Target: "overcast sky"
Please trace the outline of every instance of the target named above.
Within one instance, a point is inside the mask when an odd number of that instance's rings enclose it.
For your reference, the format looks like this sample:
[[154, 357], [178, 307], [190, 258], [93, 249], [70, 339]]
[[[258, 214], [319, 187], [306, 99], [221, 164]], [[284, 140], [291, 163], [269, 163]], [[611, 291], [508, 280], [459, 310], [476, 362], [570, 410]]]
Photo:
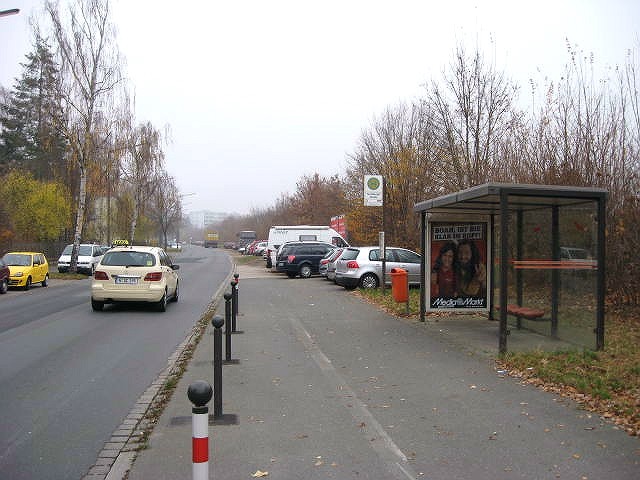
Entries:
[[[293, 194], [300, 177], [318, 172], [323, 176], [345, 173], [348, 155], [355, 151], [361, 133], [388, 107], [424, 95], [424, 83], [441, 76], [459, 43], [471, 52], [478, 43], [484, 55], [521, 86], [526, 97], [528, 78], [558, 77], [567, 61], [566, 41], [595, 56], [598, 66], [623, 65], [628, 49], [640, 49], [640, 0], [443, 1], [413, 0], [320, 0], [210, 0], [206, 1], [114, 0], [112, 18], [118, 29], [118, 45], [124, 58], [131, 88], [136, 97], [136, 116], [139, 121], [150, 121], [159, 129], [170, 126], [171, 142], [165, 146], [167, 171], [174, 176], [185, 198], [185, 211], [203, 210], [248, 213], [250, 209], [271, 207], [282, 194]], [[28, 18], [33, 10], [41, 7], [42, 1], [0, 0], [0, 9], [21, 8], [20, 14], [0, 19], [0, 84], [10, 88], [23, 71], [19, 64], [32, 49]]]

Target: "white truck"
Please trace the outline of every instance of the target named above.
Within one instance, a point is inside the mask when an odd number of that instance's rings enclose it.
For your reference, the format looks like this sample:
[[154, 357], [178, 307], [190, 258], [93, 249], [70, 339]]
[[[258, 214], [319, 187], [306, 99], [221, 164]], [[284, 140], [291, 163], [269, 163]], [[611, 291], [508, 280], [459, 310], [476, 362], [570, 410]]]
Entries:
[[294, 225], [290, 226], [272, 226], [269, 231], [265, 258], [267, 263], [266, 268], [272, 268], [276, 263], [276, 257], [278, 249], [286, 242], [297, 241], [317, 241], [330, 243], [339, 247], [344, 247], [349, 246], [348, 242], [335, 230], [327, 226]]

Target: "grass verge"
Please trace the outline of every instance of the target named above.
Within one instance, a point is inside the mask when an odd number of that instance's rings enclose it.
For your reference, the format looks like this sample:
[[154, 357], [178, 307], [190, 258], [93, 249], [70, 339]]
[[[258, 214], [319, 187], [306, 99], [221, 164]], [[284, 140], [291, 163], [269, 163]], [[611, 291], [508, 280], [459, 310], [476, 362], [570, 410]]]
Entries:
[[603, 351], [578, 350], [549, 352], [537, 351], [525, 353], [508, 353], [497, 359], [498, 364], [512, 375], [521, 378], [526, 382], [573, 399], [579, 403], [584, 409], [595, 412], [608, 419], [632, 435], [640, 436], [640, 308], [628, 308], [606, 312], [605, 347]]

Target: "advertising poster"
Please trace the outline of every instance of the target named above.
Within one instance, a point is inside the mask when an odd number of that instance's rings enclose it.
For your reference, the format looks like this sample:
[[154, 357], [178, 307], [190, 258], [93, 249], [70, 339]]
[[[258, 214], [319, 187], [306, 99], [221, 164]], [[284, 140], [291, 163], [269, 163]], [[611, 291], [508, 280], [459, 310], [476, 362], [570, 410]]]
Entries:
[[489, 247], [488, 226], [487, 222], [464, 223], [460, 222], [430, 222], [428, 232], [429, 257], [428, 274], [428, 305], [430, 310], [488, 310], [487, 294], [488, 288], [487, 262]]

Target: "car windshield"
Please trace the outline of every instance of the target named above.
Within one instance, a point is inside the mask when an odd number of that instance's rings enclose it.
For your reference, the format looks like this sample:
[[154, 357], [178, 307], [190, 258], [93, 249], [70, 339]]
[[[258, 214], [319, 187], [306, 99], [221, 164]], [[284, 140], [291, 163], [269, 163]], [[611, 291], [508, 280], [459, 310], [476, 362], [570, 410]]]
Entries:
[[5, 262], [6, 262], [8, 266], [31, 266], [31, 255], [21, 254], [14, 254], [8, 253], [3, 258]]
[[156, 264], [154, 255], [146, 252], [128, 251], [118, 251], [114, 252], [110, 251], [105, 254], [101, 263], [106, 266], [125, 266], [148, 267], [153, 266]]
[[[79, 245], [78, 255], [81, 256], [92, 256], [93, 254], [93, 246], [91, 245]], [[63, 251], [61, 255], [71, 255], [72, 251], [73, 245], [67, 245]]]

